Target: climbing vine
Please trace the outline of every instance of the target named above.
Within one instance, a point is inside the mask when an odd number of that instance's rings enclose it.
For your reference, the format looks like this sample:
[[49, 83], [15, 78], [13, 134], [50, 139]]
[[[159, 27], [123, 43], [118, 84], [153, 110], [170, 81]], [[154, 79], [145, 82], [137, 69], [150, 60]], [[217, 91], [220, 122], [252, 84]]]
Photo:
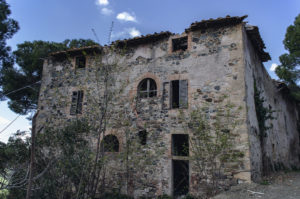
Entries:
[[273, 128], [273, 124], [271, 122], [270, 126], [267, 126], [266, 123], [267, 120], [272, 120], [276, 118], [272, 116], [273, 112], [275, 112], [270, 105], [267, 107], [264, 106], [265, 98], [261, 96], [262, 92], [262, 91], [257, 88], [256, 81], [254, 81], [254, 94], [255, 106], [256, 114], [258, 122], [260, 135], [262, 137], [266, 137], [267, 135], [266, 131], [272, 128]]

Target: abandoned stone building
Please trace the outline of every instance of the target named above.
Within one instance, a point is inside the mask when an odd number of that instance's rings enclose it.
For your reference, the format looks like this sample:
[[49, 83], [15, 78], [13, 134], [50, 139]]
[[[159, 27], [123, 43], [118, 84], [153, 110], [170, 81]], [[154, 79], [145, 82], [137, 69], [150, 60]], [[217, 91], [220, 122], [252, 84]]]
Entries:
[[[101, 142], [110, 142], [113, 147], [103, 150], [108, 156], [116, 156], [124, 150], [126, 139], [122, 125], [128, 126], [130, 135], [139, 136], [140, 152], [154, 155], [153, 159], [145, 164], [140, 171], [135, 172], [135, 183], [127, 181], [121, 190], [127, 189], [135, 197], [146, 195], [153, 196], [165, 194], [174, 195], [199, 192], [197, 174], [193, 160], [188, 158], [193, 154], [188, 142], [192, 135], [185, 131], [177, 118], [181, 111], [188, 113], [197, 107], [210, 106], [209, 112], [213, 112], [213, 107], [222, 104], [219, 98], [225, 95], [236, 107], [240, 107], [238, 116], [234, 120], [239, 121], [235, 130], [234, 148], [243, 154], [235, 161], [223, 165], [223, 176], [224, 184], [230, 185], [235, 183], [259, 181], [265, 172], [286, 168], [299, 168], [300, 163], [299, 120], [299, 110], [296, 103], [289, 96], [289, 90], [285, 84], [271, 79], [262, 63], [271, 59], [268, 53], [264, 51], [265, 46], [257, 27], [249, 25], [243, 20], [247, 17], [228, 17], [211, 19], [193, 23], [181, 34], [173, 34], [169, 32], [162, 32], [113, 42], [110, 46], [92, 46], [53, 53], [45, 60], [36, 121], [36, 130], [40, 133], [45, 125], [56, 127], [78, 118], [88, 117], [91, 125], [97, 125], [97, 117], [93, 115], [104, 99], [99, 94], [105, 93], [105, 81], [113, 79], [108, 86], [119, 90], [112, 95], [109, 110], [113, 110], [104, 135], [100, 136]], [[260, 128], [255, 93], [259, 94], [265, 107], [272, 116], [263, 121], [264, 129]], [[109, 67], [108, 71], [115, 77], [105, 77], [105, 72], [98, 73], [100, 65]], [[116, 157], [110, 167], [121, 167]], [[96, 143], [96, 138], [91, 138], [91, 143]], [[147, 181], [147, 185], [143, 184], [142, 180]], [[129, 118], [129, 123], [123, 122]], [[141, 104], [137, 110], [137, 103]]]

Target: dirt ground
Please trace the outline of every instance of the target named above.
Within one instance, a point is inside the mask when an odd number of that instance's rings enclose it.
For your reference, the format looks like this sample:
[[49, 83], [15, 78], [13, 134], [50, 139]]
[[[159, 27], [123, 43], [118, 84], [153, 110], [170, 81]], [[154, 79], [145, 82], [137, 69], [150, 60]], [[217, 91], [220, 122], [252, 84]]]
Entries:
[[253, 183], [249, 184], [242, 184], [232, 187], [231, 189], [216, 196], [212, 199], [300, 199], [300, 172], [288, 172], [286, 173], [282, 172], [273, 175], [267, 178], [260, 184]]

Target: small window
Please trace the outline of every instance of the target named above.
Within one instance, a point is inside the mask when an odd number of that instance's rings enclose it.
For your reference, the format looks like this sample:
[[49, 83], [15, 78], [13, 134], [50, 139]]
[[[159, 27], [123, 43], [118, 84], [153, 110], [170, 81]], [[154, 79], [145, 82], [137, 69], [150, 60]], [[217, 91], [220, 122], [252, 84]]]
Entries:
[[84, 94], [82, 90], [78, 91], [74, 91], [72, 94], [72, 99], [70, 111], [70, 115], [74, 115], [83, 113], [82, 112], [82, 110], [83, 96]]
[[187, 101], [188, 95], [188, 87], [187, 80], [173, 80], [175, 81], [171, 81], [171, 87], [170, 92], [171, 90], [171, 95], [170, 102], [171, 108], [186, 108], [188, 100]]
[[178, 51], [183, 51], [187, 50], [188, 44], [188, 37], [186, 36], [187, 37], [183, 37], [175, 39], [172, 40], [172, 50], [173, 52]]
[[140, 131], [138, 134], [139, 140], [141, 145], [146, 145], [147, 139], [147, 131], [143, 130], [144, 131]]
[[177, 156], [188, 156], [189, 154], [189, 136], [186, 134], [173, 134], [172, 137], [172, 155]]
[[106, 152], [119, 152], [119, 142], [116, 136], [112, 135], [108, 135], [104, 137], [101, 143], [101, 151]]
[[85, 56], [77, 56], [76, 59], [76, 68], [85, 68], [86, 64], [86, 60]]
[[147, 78], [143, 80], [139, 83], [138, 88], [138, 96], [141, 98], [148, 98], [157, 96], [157, 88], [156, 84], [154, 80], [150, 78]]

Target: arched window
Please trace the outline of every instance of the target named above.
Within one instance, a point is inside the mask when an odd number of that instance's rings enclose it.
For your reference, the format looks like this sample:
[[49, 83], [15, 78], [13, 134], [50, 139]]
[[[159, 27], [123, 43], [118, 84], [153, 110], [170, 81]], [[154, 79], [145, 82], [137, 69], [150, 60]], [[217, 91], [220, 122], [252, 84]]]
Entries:
[[147, 79], [144, 79], [139, 83], [138, 88], [138, 95], [140, 98], [144, 98], [155, 97], [157, 94], [157, 88], [156, 84], [154, 80], [150, 78], [145, 78]]
[[108, 135], [104, 137], [101, 143], [101, 150], [105, 152], [119, 152], [119, 142], [116, 136], [112, 135]]

